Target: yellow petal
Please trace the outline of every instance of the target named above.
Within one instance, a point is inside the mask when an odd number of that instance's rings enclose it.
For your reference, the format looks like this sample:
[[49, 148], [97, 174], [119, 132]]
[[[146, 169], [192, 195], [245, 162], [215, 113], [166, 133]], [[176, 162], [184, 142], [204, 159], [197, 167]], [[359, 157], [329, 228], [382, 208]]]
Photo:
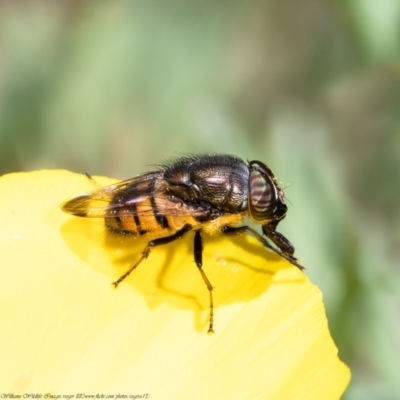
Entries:
[[[92, 183], [83, 176], [64, 171], [38, 171], [6, 175], [0, 178], [0, 248], [1, 270], [0, 389], [2, 393], [70, 395], [125, 395], [129, 398], [174, 399], [339, 399], [349, 382], [351, 372], [338, 358], [336, 348], [329, 334], [320, 291], [296, 268], [265, 249], [255, 240], [246, 236], [204, 238], [204, 270], [214, 287], [215, 317], [215, 335], [208, 335], [208, 292], [193, 261], [192, 234], [169, 245], [156, 247], [147, 259], [115, 290], [110, 283], [124, 273], [139, 257], [146, 241], [105, 235], [103, 220], [72, 217], [62, 212], [59, 205], [62, 201], [94, 189]], [[108, 178], [96, 178], [103, 184], [112, 183]]]

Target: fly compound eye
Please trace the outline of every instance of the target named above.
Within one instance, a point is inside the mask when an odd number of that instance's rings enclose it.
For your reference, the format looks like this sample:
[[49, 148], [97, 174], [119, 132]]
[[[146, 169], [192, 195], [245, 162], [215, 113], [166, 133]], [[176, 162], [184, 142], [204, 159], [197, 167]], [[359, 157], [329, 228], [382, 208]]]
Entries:
[[276, 187], [272, 180], [268, 175], [263, 173], [258, 170], [254, 170], [250, 172], [249, 185], [249, 196], [250, 212], [253, 218], [257, 220], [264, 220], [272, 217], [277, 205], [278, 195]]

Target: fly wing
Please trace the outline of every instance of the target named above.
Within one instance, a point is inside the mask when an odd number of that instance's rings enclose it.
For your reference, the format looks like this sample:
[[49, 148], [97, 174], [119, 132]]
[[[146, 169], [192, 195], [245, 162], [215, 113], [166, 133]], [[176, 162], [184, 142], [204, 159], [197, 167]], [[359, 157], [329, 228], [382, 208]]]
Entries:
[[129, 210], [131, 215], [146, 216], [154, 216], [154, 211], [151, 206], [145, 207], [143, 203], [140, 208], [134, 207], [137, 204], [142, 203], [148, 198], [160, 199], [163, 206], [157, 213], [158, 215], [193, 216], [205, 216], [205, 211], [198, 208], [194, 208], [187, 205], [183, 200], [176, 197], [167, 195], [164, 187], [161, 172], [156, 171], [143, 174], [131, 179], [123, 181], [101, 188], [90, 193], [78, 196], [61, 204], [61, 208], [64, 212], [76, 216], [94, 218], [115, 218], [116, 211]]

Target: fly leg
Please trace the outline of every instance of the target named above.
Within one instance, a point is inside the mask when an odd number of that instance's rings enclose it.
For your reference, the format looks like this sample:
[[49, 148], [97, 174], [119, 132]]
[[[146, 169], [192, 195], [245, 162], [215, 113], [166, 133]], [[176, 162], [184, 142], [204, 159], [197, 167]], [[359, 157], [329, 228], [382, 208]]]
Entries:
[[209, 326], [208, 333], [214, 333], [213, 326], [213, 320], [214, 316], [213, 309], [214, 308], [213, 303], [213, 297], [212, 292], [213, 288], [210, 282], [202, 268], [202, 254], [203, 248], [201, 234], [199, 230], [195, 232], [194, 241], [194, 259], [202, 278], [206, 285], [209, 292], [210, 303]]
[[186, 233], [192, 229], [191, 225], [186, 225], [171, 236], [155, 239], [149, 242], [145, 248], [141, 256], [137, 262], [125, 273], [117, 280], [112, 283], [115, 288], [126, 278], [129, 276], [132, 271], [134, 271], [141, 262], [148, 257], [152, 248], [161, 245], [167, 244], [172, 242], [183, 237]]
[[83, 175], [85, 175], [92, 183], [93, 184], [99, 188], [99, 189], [103, 187], [101, 184], [100, 184], [95, 180], [94, 179], [88, 172], [84, 172]]
[[223, 230], [223, 234], [235, 234], [250, 233], [266, 247], [285, 259], [295, 266], [301, 270], [304, 270], [305, 268], [299, 264], [297, 259], [288, 254], [286, 254], [270, 245], [266, 239], [261, 235], [253, 229], [247, 226], [235, 227], [226, 226]]

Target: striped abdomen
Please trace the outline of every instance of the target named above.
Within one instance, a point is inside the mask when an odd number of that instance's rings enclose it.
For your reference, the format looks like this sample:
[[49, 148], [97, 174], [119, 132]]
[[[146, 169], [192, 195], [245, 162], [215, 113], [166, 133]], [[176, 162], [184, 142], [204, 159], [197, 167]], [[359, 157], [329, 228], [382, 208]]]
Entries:
[[130, 204], [127, 204], [122, 207], [112, 210], [106, 219], [106, 224], [107, 228], [114, 232], [138, 236], [147, 235], [163, 236], [169, 234], [175, 230], [173, 225], [171, 226], [168, 215], [162, 215], [163, 205], [164, 199], [156, 199], [153, 197], [148, 197], [142, 201]]

